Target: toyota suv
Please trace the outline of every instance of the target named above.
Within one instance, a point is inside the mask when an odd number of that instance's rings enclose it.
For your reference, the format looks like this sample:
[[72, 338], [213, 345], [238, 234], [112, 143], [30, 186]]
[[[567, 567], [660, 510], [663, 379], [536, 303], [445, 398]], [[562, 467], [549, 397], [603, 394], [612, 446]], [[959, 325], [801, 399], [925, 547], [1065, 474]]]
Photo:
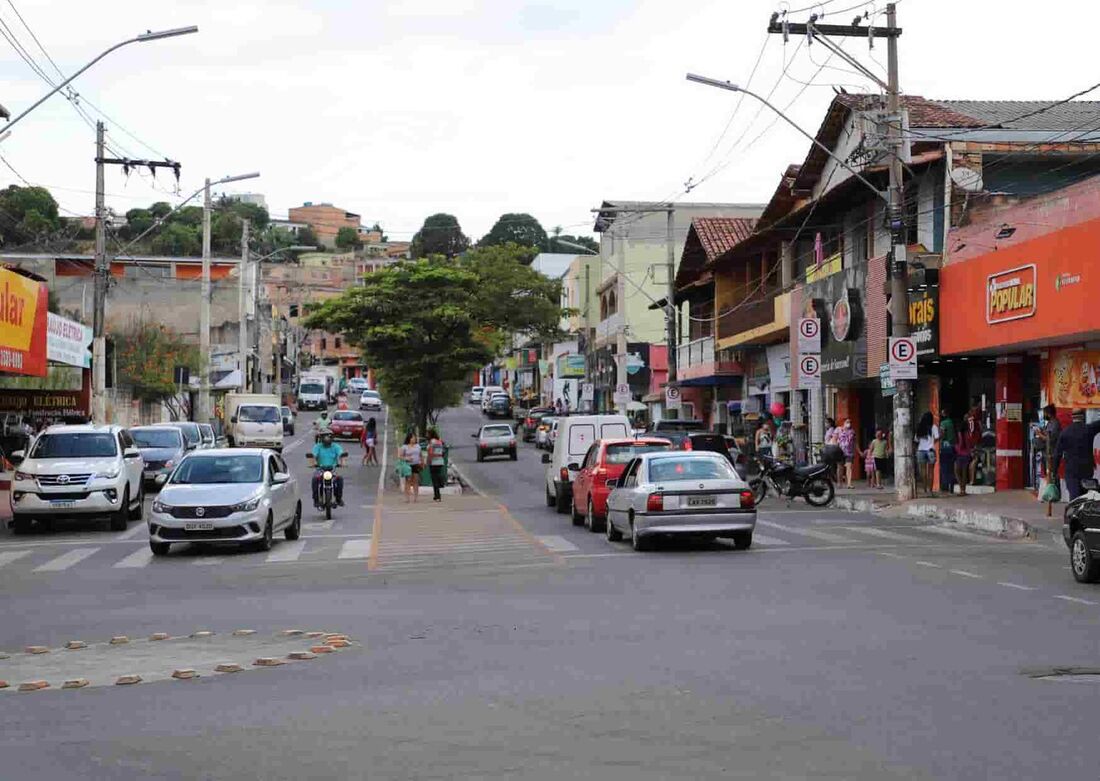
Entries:
[[143, 459], [128, 431], [116, 425], [59, 425], [50, 427], [37, 437], [28, 452], [16, 451], [10, 456], [16, 466], [11, 485], [12, 528], [17, 532], [27, 531], [34, 522], [50, 523], [57, 518], [107, 518], [111, 530], [124, 531], [129, 520], [141, 520], [143, 516]]

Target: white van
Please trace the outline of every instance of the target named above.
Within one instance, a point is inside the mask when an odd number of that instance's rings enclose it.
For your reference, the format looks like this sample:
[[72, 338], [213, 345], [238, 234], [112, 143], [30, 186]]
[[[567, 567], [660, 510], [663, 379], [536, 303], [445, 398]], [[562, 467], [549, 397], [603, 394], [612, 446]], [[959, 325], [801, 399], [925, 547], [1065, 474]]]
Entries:
[[557, 419], [557, 433], [552, 452], [543, 456], [543, 463], [548, 465], [545, 478], [545, 492], [547, 506], [555, 506], [558, 513], [566, 513], [572, 505], [572, 481], [591, 445], [600, 439], [621, 438], [631, 438], [632, 430], [628, 417], [620, 414], [605, 414], [601, 415], [577, 415], [563, 416]]
[[484, 386], [481, 399], [481, 411], [485, 414], [488, 410], [489, 402], [494, 394], [505, 393], [504, 388], [500, 386]]

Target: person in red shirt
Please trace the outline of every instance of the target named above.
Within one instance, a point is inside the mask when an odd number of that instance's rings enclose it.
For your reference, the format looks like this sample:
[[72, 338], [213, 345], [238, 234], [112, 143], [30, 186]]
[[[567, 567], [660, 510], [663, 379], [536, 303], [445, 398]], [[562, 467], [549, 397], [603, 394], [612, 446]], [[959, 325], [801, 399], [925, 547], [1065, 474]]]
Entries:
[[966, 495], [966, 486], [973, 483], [976, 478], [976, 451], [980, 443], [982, 434], [979, 412], [977, 408], [971, 408], [964, 418], [957, 436], [955, 451], [955, 476], [960, 489], [960, 495]]

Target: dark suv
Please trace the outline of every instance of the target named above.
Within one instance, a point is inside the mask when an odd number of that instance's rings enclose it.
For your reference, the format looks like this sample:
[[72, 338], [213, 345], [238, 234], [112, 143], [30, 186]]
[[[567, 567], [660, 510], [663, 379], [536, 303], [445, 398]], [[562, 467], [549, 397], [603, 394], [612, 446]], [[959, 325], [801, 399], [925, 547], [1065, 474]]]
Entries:
[[511, 416], [512, 412], [512, 406], [510, 398], [504, 395], [497, 395], [490, 400], [487, 411], [487, 416], [495, 418], [507, 418]]

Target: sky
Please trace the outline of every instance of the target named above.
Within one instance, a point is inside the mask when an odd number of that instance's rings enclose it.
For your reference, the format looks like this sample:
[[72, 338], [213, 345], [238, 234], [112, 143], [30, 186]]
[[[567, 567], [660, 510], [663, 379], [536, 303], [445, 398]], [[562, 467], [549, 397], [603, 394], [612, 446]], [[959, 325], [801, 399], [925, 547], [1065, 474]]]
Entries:
[[[808, 3], [765, 0], [359, 0], [157, 0], [0, 0], [0, 21], [52, 78], [57, 75], [26, 27], [67, 76], [113, 43], [146, 31], [198, 24], [198, 34], [126, 46], [100, 61], [74, 83], [93, 121], [107, 114], [108, 144], [121, 156], [177, 159], [183, 166], [178, 193], [173, 176], [107, 171], [108, 205], [120, 212], [159, 200], [174, 202], [202, 187], [203, 179], [260, 171], [261, 178], [224, 187], [227, 192], [263, 192], [274, 217], [306, 201], [333, 203], [383, 227], [392, 240], [408, 240], [430, 213], [455, 213], [468, 236], [479, 239], [503, 212], [527, 212], [567, 233], [592, 233], [591, 209], [607, 199], [766, 203], [786, 165], [804, 160], [810, 142], [750, 98], [685, 81], [689, 71], [753, 86], [810, 132], [816, 130], [837, 84], [852, 92], [878, 89], [821, 46], [765, 33], [771, 11], [787, 7], [792, 21], [805, 21]], [[941, 99], [1060, 99], [1098, 80], [1091, 58], [1100, 4], [1074, 4], [1072, 24], [1016, 0], [900, 0], [900, 79], [903, 92]], [[49, 187], [68, 215], [94, 212], [94, 131], [69, 103], [57, 95], [18, 124], [0, 145], [0, 186], [28, 182]], [[7, 41], [0, 38], [1, 104], [16, 115], [49, 89]], [[831, 0], [814, 5], [828, 23], [849, 23], [857, 12], [883, 10], [884, 3]], [[883, 76], [886, 43], [850, 40], [845, 49]]]

